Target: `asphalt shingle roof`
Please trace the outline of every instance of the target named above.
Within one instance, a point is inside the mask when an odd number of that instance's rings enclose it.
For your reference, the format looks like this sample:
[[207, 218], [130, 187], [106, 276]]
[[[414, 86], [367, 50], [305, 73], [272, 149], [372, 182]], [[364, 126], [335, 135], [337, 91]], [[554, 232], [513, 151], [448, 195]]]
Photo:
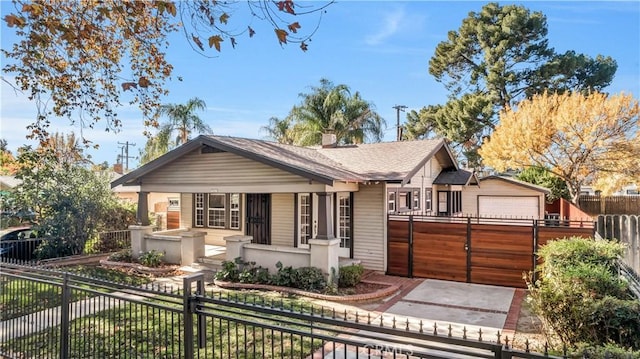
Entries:
[[469, 181], [473, 173], [469, 171], [461, 169], [450, 171], [443, 171], [434, 179], [433, 184], [438, 184], [461, 185], [466, 185]]

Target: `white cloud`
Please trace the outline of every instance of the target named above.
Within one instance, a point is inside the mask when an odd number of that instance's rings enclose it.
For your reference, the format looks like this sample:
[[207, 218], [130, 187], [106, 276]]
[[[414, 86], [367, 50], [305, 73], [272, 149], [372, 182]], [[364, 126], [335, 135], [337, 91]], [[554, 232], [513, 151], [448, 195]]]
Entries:
[[404, 9], [398, 9], [394, 11], [387, 14], [381, 22], [379, 30], [375, 33], [366, 37], [365, 43], [372, 46], [378, 45], [382, 43], [386, 40], [391, 37], [399, 31], [406, 17]]

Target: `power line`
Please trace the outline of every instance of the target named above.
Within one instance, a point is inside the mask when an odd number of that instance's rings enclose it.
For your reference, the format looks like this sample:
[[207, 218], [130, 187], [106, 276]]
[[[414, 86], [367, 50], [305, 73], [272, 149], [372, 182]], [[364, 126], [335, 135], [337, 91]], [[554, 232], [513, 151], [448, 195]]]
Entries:
[[397, 113], [397, 141], [401, 141], [403, 133], [402, 128], [400, 125], [400, 111], [404, 112], [407, 107], [408, 106], [402, 105], [396, 105], [392, 107], [392, 108], [396, 109]]
[[124, 160], [126, 164], [125, 165], [125, 172], [128, 171], [129, 167], [129, 160], [130, 158], [134, 158], [133, 156], [129, 156], [129, 147], [132, 146], [136, 146], [136, 144], [134, 143], [130, 143], [127, 141], [124, 143], [119, 142], [117, 143], [124, 146], [119, 147], [121, 148], [121, 153], [119, 156], [120, 161]]

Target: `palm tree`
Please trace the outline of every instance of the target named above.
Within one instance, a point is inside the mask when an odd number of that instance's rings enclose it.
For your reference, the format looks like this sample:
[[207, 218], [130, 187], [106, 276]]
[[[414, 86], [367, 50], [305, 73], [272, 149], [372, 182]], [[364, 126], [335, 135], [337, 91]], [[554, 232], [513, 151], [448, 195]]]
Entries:
[[[185, 143], [189, 140], [189, 136], [192, 131], [196, 131], [200, 133], [212, 132], [211, 128], [200, 119], [194, 112], [197, 110], [206, 110], [206, 105], [204, 101], [196, 97], [194, 97], [185, 104], [166, 104], [161, 106], [159, 112], [162, 115], [166, 115], [170, 121], [161, 127], [160, 133], [165, 132], [170, 134], [177, 130], [178, 134], [175, 140], [175, 146]], [[167, 136], [169, 139], [171, 136]]]
[[[158, 112], [168, 118], [168, 122], [161, 125], [157, 135], [148, 139], [144, 149], [141, 152], [141, 164], [146, 163], [158, 157], [172, 149], [188, 141], [192, 132], [203, 133], [212, 133], [211, 129], [199, 116], [194, 113], [198, 110], [206, 110], [206, 104], [201, 98], [194, 97], [185, 104], [166, 104], [161, 106]], [[178, 133], [172, 140], [174, 132]]]
[[331, 132], [335, 134], [338, 142], [344, 144], [370, 142], [379, 142], [382, 138], [384, 128], [386, 124], [383, 118], [374, 111], [374, 106], [360, 97], [358, 92], [352, 95], [348, 86], [342, 84], [337, 86], [327, 79], [320, 79], [320, 87], [312, 87], [310, 93], [298, 95], [303, 99], [301, 104], [291, 110], [290, 116], [294, 124], [292, 131], [296, 134], [295, 139], [296, 144], [303, 145], [317, 145], [321, 143], [322, 134]]
[[284, 144], [295, 144], [295, 135], [292, 124], [291, 118], [287, 117], [283, 119], [280, 119], [276, 117], [271, 117], [269, 120], [269, 125], [261, 127], [261, 131], [267, 132], [267, 138], [278, 142]]

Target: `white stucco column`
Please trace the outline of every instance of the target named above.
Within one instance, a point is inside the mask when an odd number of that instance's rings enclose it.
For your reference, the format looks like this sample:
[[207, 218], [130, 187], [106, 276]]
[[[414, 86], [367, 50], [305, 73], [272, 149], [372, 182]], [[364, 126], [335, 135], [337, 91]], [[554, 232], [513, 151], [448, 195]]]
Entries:
[[205, 232], [190, 231], [180, 232], [181, 242], [181, 259], [180, 264], [184, 266], [193, 264], [199, 257], [203, 257], [205, 253]]
[[226, 243], [226, 261], [234, 262], [236, 258], [240, 257], [244, 260], [243, 254], [244, 255], [243, 251], [244, 245], [252, 242], [253, 236], [235, 235], [233, 236], [228, 236], [223, 238]]
[[137, 259], [141, 253], [146, 251], [146, 243], [145, 236], [152, 233], [152, 226], [131, 225], [128, 227], [131, 233], [131, 242], [132, 256]]
[[[327, 275], [329, 280], [331, 280], [331, 274], [336, 274], [334, 280], [337, 280], [339, 273], [339, 256], [338, 254], [340, 239], [334, 238], [330, 239], [309, 239], [310, 251], [310, 266], [320, 268], [325, 275]], [[332, 268], [335, 269], [335, 273], [332, 273]]]

